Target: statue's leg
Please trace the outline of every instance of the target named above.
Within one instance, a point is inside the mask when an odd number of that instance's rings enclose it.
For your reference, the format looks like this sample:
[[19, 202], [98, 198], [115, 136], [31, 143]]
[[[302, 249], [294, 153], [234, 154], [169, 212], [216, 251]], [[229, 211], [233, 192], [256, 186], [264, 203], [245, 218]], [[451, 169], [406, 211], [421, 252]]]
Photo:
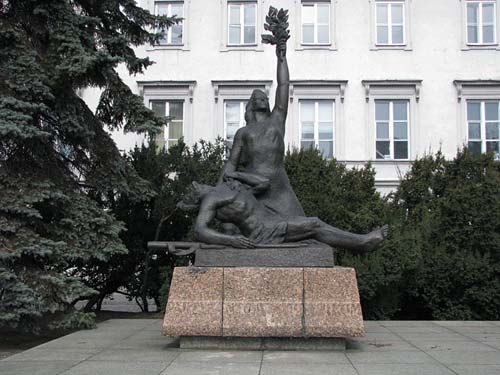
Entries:
[[385, 227], [375, 230], [367, 234], [357, 234], [348, 232], [334, 227], [323, 222], [317, 218], [294, 218], [288, 222], [288, 229], [286, 241], [295, 241], [312, 238], [329, 245], [336, 247], [345, 248], [357, 252], [365, 252], [372, 249], [385, 239], [387, 232], [387, 228]]

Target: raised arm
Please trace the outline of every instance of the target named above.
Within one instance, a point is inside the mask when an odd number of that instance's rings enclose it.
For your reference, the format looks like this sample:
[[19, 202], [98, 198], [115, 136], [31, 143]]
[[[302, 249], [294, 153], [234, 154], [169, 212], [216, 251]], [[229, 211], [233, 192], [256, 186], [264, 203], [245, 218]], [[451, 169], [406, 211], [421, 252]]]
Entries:
[[277, 85], [275, 102], [275, 106], [273, 110], [273, 116], [277, 117], [278, 120], [284, 135], [285, 129], [285, 123], [288, 109], [289, 95], [289, 71], [287, 62], [286, 57], [286, 44], [282, 45], [277, 45], [276, 50], [278, 63], [277, 64]]

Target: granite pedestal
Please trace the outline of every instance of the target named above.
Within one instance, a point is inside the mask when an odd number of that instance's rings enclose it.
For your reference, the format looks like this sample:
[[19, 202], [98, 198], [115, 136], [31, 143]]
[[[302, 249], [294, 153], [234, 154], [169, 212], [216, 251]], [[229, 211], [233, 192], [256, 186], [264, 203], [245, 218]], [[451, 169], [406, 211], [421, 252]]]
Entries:
[[[338, 339], [329, 342], [325, 339], [363, 336], [364, 328], [355, 272], [352, 268], [333, 267], [327, 268], [310, 268], [306, 267], [288, 268], [264, 267], [177, 267], [174, 271], [163, 326], [163, 334], [169, 336], [191, 337], [184, 341], [186, 347], [198, 341], [200, 347], [209, 347], [234, 346], [236, 342], [249, 343], [246, 348], [262, 348], [278, 345], [280, 340], [271, 340], [271, 338], [296, 338], [283, 343], [282, 349], [295, 347], [317, 349], [318, 345], [329, 345], [329, 350], [340, 345]], [[227, 338], [235, 338], [232, 344], [228, 344]]]

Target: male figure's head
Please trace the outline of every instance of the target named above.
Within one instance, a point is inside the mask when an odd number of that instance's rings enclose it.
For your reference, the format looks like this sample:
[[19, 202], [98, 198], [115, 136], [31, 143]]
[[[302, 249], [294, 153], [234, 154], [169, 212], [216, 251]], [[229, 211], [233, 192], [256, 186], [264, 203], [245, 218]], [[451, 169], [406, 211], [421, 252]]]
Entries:
[[255, 121], [255, 112], [263, 112], [267, 114], [270, 114], [269, 100], [266, 94], [262, 90], [256, 89], [252, 93], [249, 101], [246, 106], [245, 120], [248, 124], [248, 122]]

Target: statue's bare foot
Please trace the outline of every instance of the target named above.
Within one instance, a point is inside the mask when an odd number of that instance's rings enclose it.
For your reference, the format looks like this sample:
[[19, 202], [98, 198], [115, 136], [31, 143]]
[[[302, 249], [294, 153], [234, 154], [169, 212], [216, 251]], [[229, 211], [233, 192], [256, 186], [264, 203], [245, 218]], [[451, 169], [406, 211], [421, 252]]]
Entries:
[[388, 225], [385, 225], [380, 228], [376, 229], [369, 233], [365, 235], [364, 248], [365, 251], [368, 252], [372, 250], [376, 247], [387, 238], [389, 227]]

